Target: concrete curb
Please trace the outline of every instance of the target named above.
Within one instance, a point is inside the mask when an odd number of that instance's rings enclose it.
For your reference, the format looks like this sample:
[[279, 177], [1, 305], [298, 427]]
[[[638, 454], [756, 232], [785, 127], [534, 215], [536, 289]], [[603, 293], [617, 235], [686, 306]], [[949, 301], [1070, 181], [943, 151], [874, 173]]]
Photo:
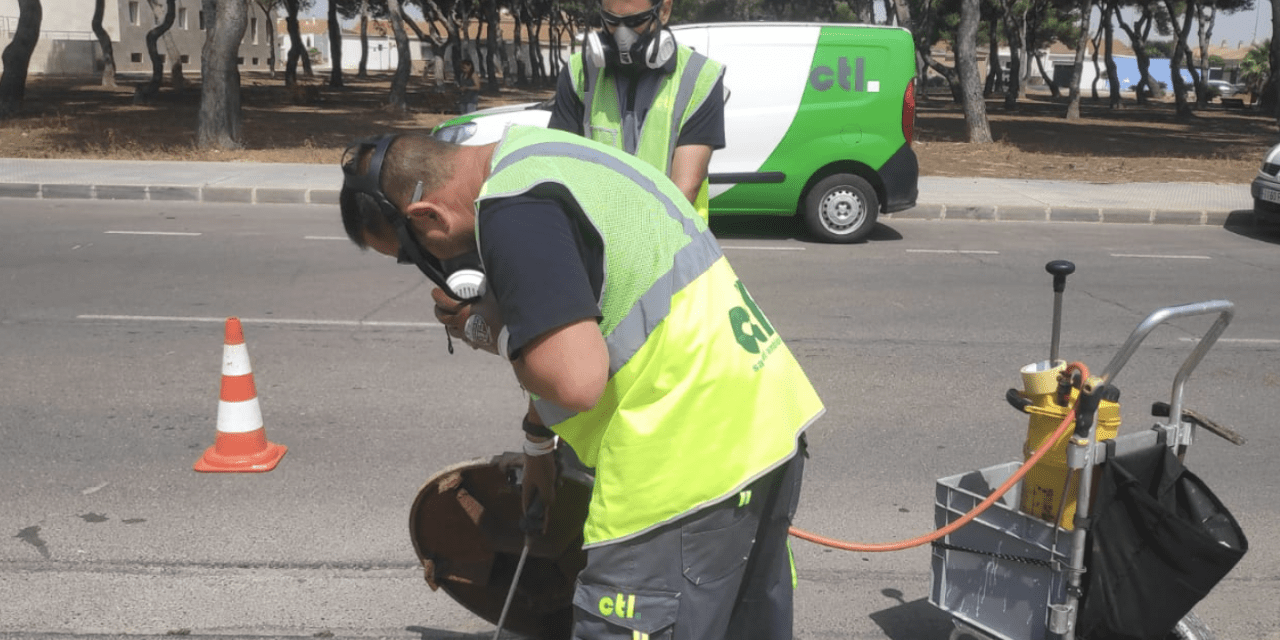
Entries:
[[271, 204], [305, 204], [338, 205], [339, 189], [282, 188], [278, 187], [237, 187], [149, 185], [95, 185], [20, 183], [0, 183], [0, 198], [116, 200], [204, 202], [211, 203]]
[[[1185, 182], [1112, 184], [1046, 180], [920, 176], [918, 203], [912, 209], [882, 216], [883, 220], [939, 220], [1144, 224], [1223, 226], [1233, 214], [1251, 212], [1253, 202], [1248, 185]], [[338, 165], [316, 164], [62, 160], [0, 158], [0, 198], [222, 203], [227, 204], [294, 204], [337, 205], [342, 176]]]
[[[220, 204], [301, 204], [338, 206], [340, 190], [311, 188], [144, 185], [95, 185], [20, 183], [0, 183], [0, 198], [15, 198], [77, 200], [200, 202]], [[1221, 210], [1173, 210], [1062, 206], [996, 205], [980, 205], [921, 203], [911, 209], [881, 216], [880, 220], [981, 221], [1052, 222], [1071, 223], [1159, 224], [1202, 226], [1223, 226], [1233, 212]]]
[[1051, 206], [1033, 207], [1016, 205], [1002, 206], [922, 204], [908, 210], [880, 216], [879, 220], [924, 220], [941, 221], [952, 220], [1006, 222], [1106, 223], [1118, 224], [1153, 225], [1160, 224], [1202, 226], [1224, 226], [1232, 214], [1240, 212], [1249, 213], [1248, 210], [1227, 211], [1215, 210], [1172, 210], [1108, 208], [1055, 207]]

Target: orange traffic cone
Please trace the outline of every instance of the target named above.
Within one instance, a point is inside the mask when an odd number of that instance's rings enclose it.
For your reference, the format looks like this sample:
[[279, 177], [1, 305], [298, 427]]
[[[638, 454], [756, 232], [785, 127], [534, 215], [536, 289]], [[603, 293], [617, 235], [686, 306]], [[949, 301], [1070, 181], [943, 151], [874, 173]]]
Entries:
[[215, 445], [209, 447], [193, 467], [200, 472], [265, 472], [274, 469], [288, 448], [267, 441], [249, 358], [239, 318], [231, 317], [226, 322], [220, 398], [217, 415], [217, 433]]

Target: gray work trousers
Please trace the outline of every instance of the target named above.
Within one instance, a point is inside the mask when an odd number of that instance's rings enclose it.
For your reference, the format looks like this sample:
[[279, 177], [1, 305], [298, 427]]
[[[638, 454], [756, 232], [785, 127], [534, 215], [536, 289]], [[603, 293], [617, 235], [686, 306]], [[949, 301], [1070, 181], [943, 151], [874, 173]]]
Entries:
[[632, 539], [588, 549], [586, 567], [580, 572], [574, 598], [574, 640], [790, 640], [792, 636], [792, 568], [787, 534], [798, 503], [806, 448], [802, 437], [795, 457], [749, 485], [743, 492]]

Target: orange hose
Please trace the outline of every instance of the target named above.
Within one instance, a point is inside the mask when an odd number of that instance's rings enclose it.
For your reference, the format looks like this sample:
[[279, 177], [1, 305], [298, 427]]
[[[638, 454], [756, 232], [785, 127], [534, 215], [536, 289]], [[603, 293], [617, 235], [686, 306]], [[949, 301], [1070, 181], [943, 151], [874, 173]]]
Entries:
[[[1024, 477], [1029, 470], [1045, 456], [1052, 446], [1042, 446], [1007, 480], [995, 491], [973, 509], [957, 520], [931, 533], [898, 542], [870, 544], [846, 542], [825, 537], [802, 530], [793, 526], [789, 531], [792, 536], [821, 545], [837, 549], [859, 552], [884, 552], [901, 550], [918, 546], [935, 541], [955, 531], [969, 522], [988, 508]], [[1072, 425], [1076, 414], [1074, 405], [1059, 426], [1045, 442], [1050, 443], [1057, 442]], [[1068, 365], [1063, 374], [1069, 376], [1074, 369], [1080, 372], [1082, 381], [1089, 378], [1088, 368], [1083, 363], [1075, 362]]]

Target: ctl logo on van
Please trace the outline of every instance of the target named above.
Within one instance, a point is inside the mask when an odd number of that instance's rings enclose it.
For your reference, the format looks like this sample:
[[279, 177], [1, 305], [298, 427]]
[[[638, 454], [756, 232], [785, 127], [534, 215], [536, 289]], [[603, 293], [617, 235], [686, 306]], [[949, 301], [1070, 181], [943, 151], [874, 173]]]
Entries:
[[809, 77], [809, 83], [815, 90], [825, 92], [838, 83], [841, 89], [845, 91], [864, 92], [879, 92], [881, 83], [877, 80], [866, 80], [864, 76], [865, 58], [856, 58], [853, 67], [849, 66], [848, 58], [841, 56], [838, 61], [836, 70], [823, 64], [812, 68]]

